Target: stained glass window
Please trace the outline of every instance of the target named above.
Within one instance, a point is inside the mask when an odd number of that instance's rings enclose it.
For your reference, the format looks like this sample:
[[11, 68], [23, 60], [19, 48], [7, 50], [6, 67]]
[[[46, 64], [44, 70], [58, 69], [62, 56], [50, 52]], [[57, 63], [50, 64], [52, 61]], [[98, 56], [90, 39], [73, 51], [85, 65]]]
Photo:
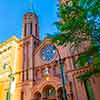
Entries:
[[56, 53], [56, 51], [55, 46], [51, 45], [46, 45], [46, 47], [42, 49], [41, 54], [41, 56], [42, 60], [47, 61], [51, 61], [54, 57]]

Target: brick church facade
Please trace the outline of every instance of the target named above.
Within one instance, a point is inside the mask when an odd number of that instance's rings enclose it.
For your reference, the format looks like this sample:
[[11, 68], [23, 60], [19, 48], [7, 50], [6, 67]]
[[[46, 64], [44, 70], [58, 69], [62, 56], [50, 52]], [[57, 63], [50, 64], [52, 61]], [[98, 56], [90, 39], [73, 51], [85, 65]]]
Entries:
[[[75, 69], [73, 64], [72, 53], [69, 45], [65, 46], [67, 47], [61, 46], [57, 46], [54, 44], [51, 43], [51, 39], [48, 38], [48, 37], [44, 39], [44, 40], [41, 44], [39, 40], [38, 21], [38, 17], [32, 13], [27, 13], [24, 17], [23, 29], [24, 33], [23, 36], [25, 40], [24, 41], [24, 52], [23, 52], [25, 57], [23, 66], [24, 67], [22, 68], [27, 71], [23, 72], [22, 80], [23, 78], [22, 97], [26, 100], [63, 100], [63, 96], [61, 75], [60, 65], [56, 62], [59, 62], [59, 55], [60, 53], [60, 58], [63, 60], [64, 70], [65, 86], [68, 100], [88, 100], [87, 97], [86, 91], [84, 85], [77, 77], [81, 74], [90, 70], [90, 67], [86, 66], [86, 67], [79, 69]], [[96, 100], [99, 100], [99, 89], [100, 77], [94, 77], [90, 79], [91, 84], [93, 88], [94, 94]], [[34, 30], [29, 30], [32, 29], [28, 27], [29, 24], [31, 28], [31, 24], [32, 24], [33, 27], [32, 28]], [[57, 49], [53, 49], [53, 46], [56, 46], [56, 48]], [[30, 47], [27, 45], [30, 45], [34, 47]], [[33, 24], [31, 23], [29, 23], [33, 21], [34, 22]], [[25, 24], [28, 23], [26, 28]], [[30, 36], [28, 39], [27, 36], [27, 35]], [[30, 69], [29, 71], [28, 71], [25, 69]], [[26, 30], [27, 32], [26, 34], [25, 32]], [[29, 91], [31, 91], [31, 95], [30, 93]], [[31, 36], [30, 35], [29, 33], [31, 33]], [[29, 52], [30, 51], [32, 52]]]
[[[20, 40], [16, 38], [13, 38], [0, 46], [0, 50], [5, 50], [3, 49], [10, 45], [13, 47], [16, 47], [17, 52], [16, 52], [12, 54], [12, 50], [11, 48], [11, 52], [9, 51], [13, 57], [16, 53], [15, 69], [13, 69], [13, 65], [11, 66], [14, 71], [16, 82], [16, 88], [14, 92], [13, 92], [11, 96], [11, 100], [64, 100], [63, 97], [62, 83], [60, 66], [59, 61], [60, 58], [63, 62], [63, 68], [64, 74], [63, 74], [65, 82], [65, 87], [67, 95], [67, 99], [70, 100], [88, 100], [87, 97], [87, 93], [83, 82], [80, 81], [77, 77], [81, 74], [86, 72], [90, 70], [90, 66], [87, 66], [83, 68], [77, 69], [74, 68], [73, 59], [72, 60], [73, 54], [71, 50], [70, 45], [64, 46], [57, 46], [56, 44], [52, 44], [50, 38], [46, 37], [43, 42], [40, 41], [39, 32], [38, 21], [38, 17], [35, 13], [31, 12], [28, 12], [24, 15], [23, 20], [22, 35], [22, 39]], [[99, 100], [100, 96], [99, 94], [100, 92], [100, 85], [99, 87], [100, 81], [100, 76], [95, 76], [97, 77], [92, 77], [90, 80], [91, 85], [95, 99], [95, 100]], [[2, 87], [3, 87], [0, 91], [2, 91], [1, 99], [0, 100], [6, 100], [7, 92], [7, 91], [9, 87], [9, 80], [6, 76], [6, 78], [1, 80], [5, 83], [0, 85]], [[5, 63], [8, 63], [8, 59], [7, 62]], [[13, 58], [12, 61], [14, 60]]]

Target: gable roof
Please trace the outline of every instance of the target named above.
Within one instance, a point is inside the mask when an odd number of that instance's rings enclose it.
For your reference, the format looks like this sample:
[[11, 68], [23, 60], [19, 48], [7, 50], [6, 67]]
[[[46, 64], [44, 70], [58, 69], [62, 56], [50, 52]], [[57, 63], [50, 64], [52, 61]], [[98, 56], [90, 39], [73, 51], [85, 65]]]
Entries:
[[44, 47], [48, 44], [52, 44], [51, 41], [51, 39], [47, 37], [46, 37], [42, 43], [34, 50], [36, 51], [33, 51], [33, 55], [35, 55], [40, 49]]

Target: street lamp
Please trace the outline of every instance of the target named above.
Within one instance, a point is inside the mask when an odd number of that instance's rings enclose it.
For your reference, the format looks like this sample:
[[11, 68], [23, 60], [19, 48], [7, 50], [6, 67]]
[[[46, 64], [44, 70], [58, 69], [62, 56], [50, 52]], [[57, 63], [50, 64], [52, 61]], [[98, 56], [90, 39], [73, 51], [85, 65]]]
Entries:
[[12, 68], [10, 68], [12, 67], [7, 64], [4, 64], [3, 69], [9, 68], [10, 70], [10, 75], [8, 75], [9, 81], [10, 79], [8, 91], [7, 93], [6, 100], [10, 100], [11, 95], [15, 89], [15, 79]]
[[65, 86], [66, 83], [65, 78], [64, 67], [64, 63], [63, 58], [62, 60], [59, 52], [59, 51], [55, 45], [55, 50], [56, 48], [57, 52], [59, 58], [58, 63], [60, 66], [61, 77], [62, 81], [62, 85], [63, 95], [63, 99], [66, 100], [67, 100], [67, 94]]

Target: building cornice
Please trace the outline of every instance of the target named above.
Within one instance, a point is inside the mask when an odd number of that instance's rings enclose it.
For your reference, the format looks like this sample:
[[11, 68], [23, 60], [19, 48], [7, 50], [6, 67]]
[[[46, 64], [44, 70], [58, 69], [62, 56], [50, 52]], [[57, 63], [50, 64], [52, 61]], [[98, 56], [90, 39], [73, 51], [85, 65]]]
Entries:
[[15, 36], [12, 36], [12, 37], [5, 41], [0, 44], [0, 48], [4, 47], [5, 46], [13, 41], [17, 43], [18, 43], [19, 39]]

